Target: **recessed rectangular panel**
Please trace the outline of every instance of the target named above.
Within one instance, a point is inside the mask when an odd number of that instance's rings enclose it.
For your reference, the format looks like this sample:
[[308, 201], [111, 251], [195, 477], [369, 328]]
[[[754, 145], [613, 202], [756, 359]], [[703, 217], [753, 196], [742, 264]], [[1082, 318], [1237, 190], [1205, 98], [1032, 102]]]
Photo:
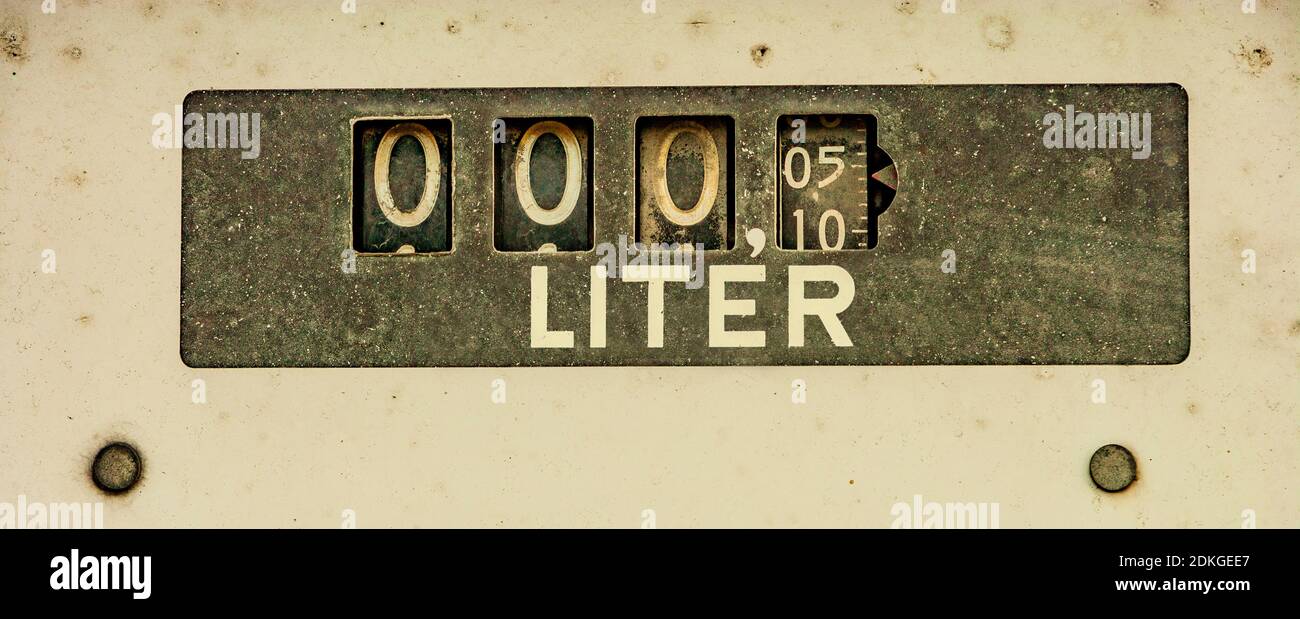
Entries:
[[[1178, 85], [846, 86], [411, 90], [198, 91], [186, 99], [186, 113], [258, 112], [265, 120], [256, 159], [228, 149], [186, 149], [182, 169], [181, 352], [187, 364], [200, 367], [335, 366], [1046, 364], [1168, 364], [1184, 360], [1189, 347], [1187, 99]], [[563, 122], [584, 160], [572, 176], [562, 129], [538, 128], [527, 168], [535, 211], [529, 218], [518, 182], [521, 140], [537, 121]], [[387, 176], [392, 210], [379, 203], [379, 145], [392, 130]], [[494, 140], [499, 118], [506, 121], [506, 141]], [[576, 177], [572, 212], [564, 198]]]

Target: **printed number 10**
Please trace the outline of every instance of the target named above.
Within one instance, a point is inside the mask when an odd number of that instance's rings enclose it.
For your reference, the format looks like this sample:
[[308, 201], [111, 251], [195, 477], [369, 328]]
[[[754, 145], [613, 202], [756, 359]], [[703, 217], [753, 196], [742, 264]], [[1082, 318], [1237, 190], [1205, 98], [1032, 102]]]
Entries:
[[[818, 227], [820, 248], [824, 250], [841, 250], [845, 240], [845, 222], [841, 213], [835, 209], [826, 209], [820, 218]], [[804, 235], [804, 209], [796, 209], [793, 214], [796, 222], [796, 243], [799, 250], [806, 250]], [[834, 245], [829, 244], [827, 240], [827, 221], [834, 218], [837, 226], [836, 241]]]

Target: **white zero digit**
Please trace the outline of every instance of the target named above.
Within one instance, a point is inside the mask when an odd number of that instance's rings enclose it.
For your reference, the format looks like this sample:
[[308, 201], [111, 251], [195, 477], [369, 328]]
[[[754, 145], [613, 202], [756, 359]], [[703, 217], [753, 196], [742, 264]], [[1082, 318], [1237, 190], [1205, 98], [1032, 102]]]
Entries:
[[[804, 187], [808, 184], [811, 174], [811, 160], [808, 152], [804, 147], [795, 146], [788, 150], [784, 159], [783, 170], [783, 174], [788, 185], [795, 189], [800, 189]], [[797, 181], [795, 180], [793, 170], [793, 162], [795, 153], [803, 156], [803, 169], [804, 173], [802, 179]]]
[[[389, 128], [381, 138], [376, 154], [374, 177], [377, 200], [381, 210], [388, 220], [401, 227], [413, 227], [421, 224], [432, 214], [438, 196], [441, 171], [440, 151], [432, 133], [426, 126], [416, 123], [402, 123]], [[402, 211], [395, 206], [389, 183], [389, 168], [393, 149], [399, 139], [408, 136], [414, 137], [422, 146], [425, 162], [425, 172], [424, 185], [421, 197], [415, 209], [409, 212]]]
[[[695, 121], [680, 121], [670, 125], [664, 132], [655, 161], [656, 165], [654, 171], [657, 176], [652, 187], [656, 204], [667, 219], [674, 224], [681, 226], [689, 226], [702, 222], [712, 209], [717, 196], [720, 172], [720, 164], [718, 148], [712, 136], [705, 127]], [[667, 161], [670, 148], [676, 138], [683, 133], [689, 133], [696, 137], [702, 148], [703, 177], [701, 191], [696, 203], [689, 210], [682, 210], [674, 203], [668, 190], [667, 179]]]
[[[550, 226], [558, 224], [566, 220], [576, 207], [581, 186], [583, 166], [581, 148], [573, 131], [565, 124], [555, 121], [541, 121], [528, 128], [522, 136], [515, 159], [515, 184], [518, 199], [523, 210], [530, 219], [541, 225]], [[551, 209], [545, 209], [538, 204], [532, 191], [530, 171], [532, 149], [538, 138], [548, 133], [557, 137], [565, 149], [565, 182], [564, 191], [557, 205]]]
[[[838, 250], [842, 249], [845, 239], [845, 223], [842, 215], [837, 209], [829, 209], [822, 213], [819, 223], [819, 241], [820, 245], [823, 250]], [[837, 224], [837, 239], [836, 243], [833, 247], [828, 245], [827, 238], [827, 222], [829, 218], [833, 218]]]

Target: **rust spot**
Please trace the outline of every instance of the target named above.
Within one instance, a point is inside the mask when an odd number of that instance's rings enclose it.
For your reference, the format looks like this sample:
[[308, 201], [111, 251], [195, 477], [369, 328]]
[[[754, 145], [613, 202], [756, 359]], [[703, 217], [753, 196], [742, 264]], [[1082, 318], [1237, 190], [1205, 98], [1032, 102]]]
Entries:
[[768, 45], [761, 43], [755, 45], [750, 48], [750, 52], [751, 58], [755, 65], [763, 68], [770, 58], [771, 50]]
[[1273, 63], [1273, 54], [1267, 47], [1260, 43], [1252, 43], [1246, 42], [1239, 45], [1234, 55], [1242, 65], [1244, 71], [1254, 76], [1258, 76]]
[[990, 16], [983, 19], [981, 23], [981, 31], [986, 44], [990, 49], [1005, 50], [1013, 45], [1015, 36], [1011, 22], [1003, 16]]
[[1198, 405], [1194, 402], [1188, 402], [1186, 405], [1186, 410], [1189, 414], [1193, 415], [1197, 414], [1198, 410]]
[[849, 485], [854, 485], [855, 481], [856, 480], [851, 479], [848, 481]]
[[446, 31], [450, 34], [455, 34], [459, 33], [461, 29], [461, 25], [459, 21], [453, 20], [447, 20], [445, 27]]
[[1290, 326], [1288, 330], [1288, 334], [1293, 337], [1300, 336], [1300, 319], [1296, 319]]

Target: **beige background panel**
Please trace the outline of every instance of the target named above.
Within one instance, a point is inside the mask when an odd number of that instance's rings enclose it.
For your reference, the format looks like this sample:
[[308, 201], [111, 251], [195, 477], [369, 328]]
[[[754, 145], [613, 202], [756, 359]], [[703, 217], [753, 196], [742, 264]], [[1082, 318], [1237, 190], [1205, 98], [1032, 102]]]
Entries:
[[[658, 2], [654, 14], [643, 13], [640, 0], [596, 2], [398, 2], [359, 0], [355, 16], [333, 1], [59, 2], [55, 15], [42, 14], [39, 0], [0, 1], [4, 80], [0, 93], [0, 350], [0, 501], [104, 501], [107, 527], [337, 527], [346, 508], [362, 527], [641, 526], [643, 509], [654, 509], [658, 526], [889, 526], [896, 500], [999, 502], [1002, 527], [1239, 527], [1243, 509], [1255, 510], [1261, 527], [1297, 526], [1300, 516], [1298, 233], [1297, 133], [1300, 128], [1300, 3], [1260, 0], [1257, 14], [1242, 14], [1239, 1], [1012, 2], [957, 0], [957, 14], [943, 15], [939, 2]], [[152, 148], [150, 119], [198, 88], [250, 88], [785, 84], [1058, 83], [1179, 82], [1190, 97], [1192, 353], [1184, 364], [1159, 367], [991, 367], [192, 370], [178, 356], [180, 152]], [[128, 438], [146, 457], [145, 479], [126, 496], [103, 497], [87, 482], [89, 459], [110, 438]], [[1108, 441], [1123, 443], [1138, 456], [1140, 480], [1122, 495], [1104, 495], [1087, 480], [1087, 457]], [[1240, 253], [1248, 247], [1258, 253], [1258, 273], [1242, 274]], [[507, 380], [508, 404], [490, 403], [490, 382]], [[1106, 379], [1109, 403], [1092, 405], [1090, 382]], [[793, 379], [808, 381], [808, 404], [790, 403]], [[207, 382], [208, 404], [191, 404], [191, 380]], [[42, 250], [56, 250], [57, 274], [41, 273]]]

